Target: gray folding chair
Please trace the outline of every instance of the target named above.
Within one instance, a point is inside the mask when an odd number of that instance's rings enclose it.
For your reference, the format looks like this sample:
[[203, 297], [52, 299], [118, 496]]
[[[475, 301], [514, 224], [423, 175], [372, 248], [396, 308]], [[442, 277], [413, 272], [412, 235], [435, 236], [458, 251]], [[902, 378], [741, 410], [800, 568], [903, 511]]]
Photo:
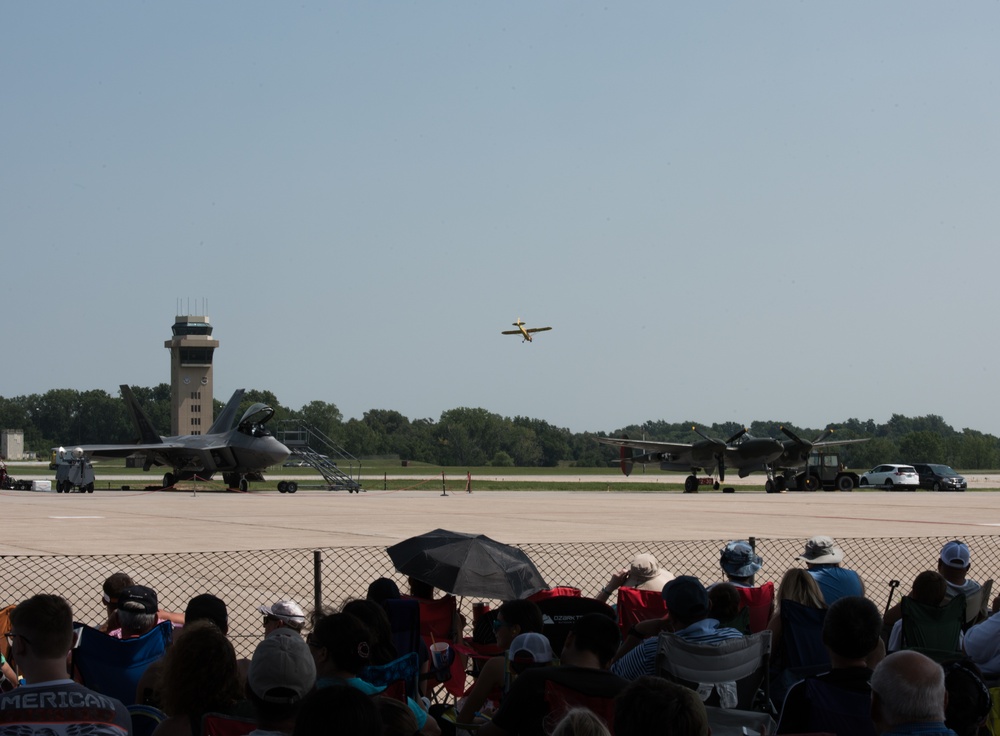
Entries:
[[[656, 660], [656, 674], [697, 690], [707, 705], [774, 713], [769, 696], [769, 661], [771, 649], [771, 632], [766, 630], [746, 637], [725, 640], [716, 644], [697, 644], [688, 642], [671, 633], [664, 632], [659, 636]], [[735, 684], [736, 704], [726, 704], [725, 692], [731, 693]]]

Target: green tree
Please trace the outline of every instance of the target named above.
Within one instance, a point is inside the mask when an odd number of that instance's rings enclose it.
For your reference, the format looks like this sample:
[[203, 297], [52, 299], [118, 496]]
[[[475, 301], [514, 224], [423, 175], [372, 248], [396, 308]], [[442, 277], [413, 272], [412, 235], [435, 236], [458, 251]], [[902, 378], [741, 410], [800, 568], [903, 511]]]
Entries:
[[945, 441], [940, 434], [930, 431], [916, 431], [903, 436], [899, 442], [900, 457], [907, 462], [919, 462], [940, 463], [945, 461], [946, 457]]
[[304, 405], [299, 412], [295, 413], [295, 418], [300, 419], [332, 439], [336, 441], [342, 433], [342, 414], [335, 404], [322, 401], [314, 400]]

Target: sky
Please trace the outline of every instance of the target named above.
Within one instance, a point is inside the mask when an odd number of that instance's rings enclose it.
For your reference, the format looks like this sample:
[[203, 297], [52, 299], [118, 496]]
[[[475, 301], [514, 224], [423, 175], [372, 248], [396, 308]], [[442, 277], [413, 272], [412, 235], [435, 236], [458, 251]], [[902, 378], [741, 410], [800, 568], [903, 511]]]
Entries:
[[[0, 235], [5, 313], [0, 396], [12, 397], [62, 388], [107, 390], [169, 382], [168, 340], [175, 315], [208, 313], [220, 345], [214, 361], [216, 399], [240, 387], [268, 390], [293, 410], [313, 400], [335, 403], [347, 420], [377, 408], [435, 421], [448, 409], [479, 406], [502, 416], [528, 416], [576, 431], [609, 431], [650, 420], [716, 422], [774, 420], [815, 428], [844, 420], [937, 414], [952, 426], [1000, 434], [997, 397], [1000, 209], [1000, 3], [880, 2], [432, 2], [73, 2], [0, 3]], [[517, 319], [554, 328], [529, 343], [499, 333]]]

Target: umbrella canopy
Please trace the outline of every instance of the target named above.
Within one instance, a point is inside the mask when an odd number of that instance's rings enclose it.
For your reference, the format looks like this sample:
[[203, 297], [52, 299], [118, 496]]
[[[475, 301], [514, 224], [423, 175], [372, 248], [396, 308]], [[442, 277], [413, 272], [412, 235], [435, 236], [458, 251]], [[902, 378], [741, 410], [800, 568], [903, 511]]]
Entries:
[[395, 567], [400, 572], [453, 594], [505, 600], [524, 598], [547, 586], [534, 564], [521, 549], [496, 541], [484, 535], [475, 535], [441, 529], [410, 538], [386, 549]]

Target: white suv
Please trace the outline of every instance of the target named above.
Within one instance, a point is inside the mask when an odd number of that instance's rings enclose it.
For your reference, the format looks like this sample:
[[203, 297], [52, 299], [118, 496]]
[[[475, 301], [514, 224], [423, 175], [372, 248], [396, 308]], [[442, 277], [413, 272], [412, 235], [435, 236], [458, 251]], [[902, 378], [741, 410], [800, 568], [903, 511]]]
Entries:
[[919, 476], [912, 465], [884, 464], [872, 469], [861, 475], [859, 481], [859, 486], [866, 486], [871, 485], [884, 487], [888, 490], [916, 490], [919, 486]]

